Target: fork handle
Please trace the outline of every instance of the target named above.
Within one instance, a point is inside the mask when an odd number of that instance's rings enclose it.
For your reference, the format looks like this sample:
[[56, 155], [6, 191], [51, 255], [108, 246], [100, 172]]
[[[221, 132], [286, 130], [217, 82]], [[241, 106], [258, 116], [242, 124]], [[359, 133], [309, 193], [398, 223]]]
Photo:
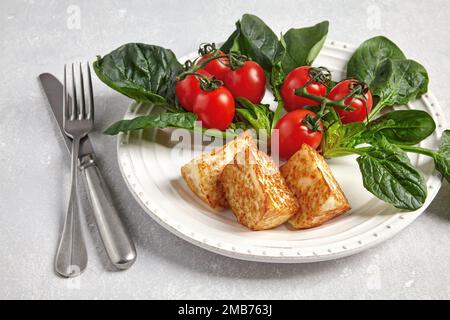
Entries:
[[86, 155], [80, 159], [80, 169], [82, 170], [84, 183], [91, 203], [98, 230], [110, 260], [115, 267], [121, 270], [128, 269], [135, 261], [137, 256], [135, 247], [114, 205], [108, 188], [96, 164], [94, 157], [90, 155]]
[[78, 157], [79, 145], [80, 139], [74, 139], [72, 146], [72, 156], [71, 175], [72, 181], [70, 197], [68, 210], [66, 214], [64, 225], [55, 259], [55, 269], [58, 274], [64, 277], [75, 277], [80, 275], [85, 269], [87, 265], [87, 252], [81, 228], [79, 208], [79, 201], [77, 189]]

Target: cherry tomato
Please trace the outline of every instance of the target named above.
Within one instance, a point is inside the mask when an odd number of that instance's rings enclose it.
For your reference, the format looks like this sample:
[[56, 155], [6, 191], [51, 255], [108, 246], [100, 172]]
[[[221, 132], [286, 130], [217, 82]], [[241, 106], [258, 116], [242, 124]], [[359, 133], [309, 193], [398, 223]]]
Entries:
[[[200, 82], [195, 75], [187, 75], [184, 79], [177, 82], [175, 87], [176, 91], [176, 96], [182, 107], [188, 111], [192, 112], [195, 100], [201, 91]], [[201, 69], [200, 69], [195, 72], [211, 77], [209, 73]]]
[[[309, 69], [312, 67], [306, 66], [301, 66], [291, 71], [286, 77], [281, 87], [281, 95], [284, 102], [284, 107], [286, 111], [290, 111], [303, 108], [308, 105], [319, 105], [320, 103], [316, 101], [310, 99], [295, 95], [295, 89], [302, 87], [311, 80], [311, 76], [309, 74]], [[311, 82], [306, 88], [308, 93], [314, 95], [321, 96], [325, 96], [327, 92], [327, 89], [325, 85], [315, 82]]]
[[218, 88], [210, 91], [202, 90], [195, 101], [193, 111], [202, 122], [204, 127], [221, 130], [227, 129], [232, 121], [235, 113], [235, 104], [233, 96], [227, 88], [222, 86]]
[[[311, 129], [303, 122], [309, 113], [311, 118], [315, 118], [315, 113], [308, 110], [300, 109], [289, 112], [282, 117], [274, 128], [279, 130], [279, 155], [282, 160], [287, 160], [296, 152], [301, 148], [302, 144], [306, 143], [313, 148], [317, 149], [321, 142], [322, 138], [322, 131], [315, 131]], [[322, 128], [322, 124], [319, 119], [320, 128]]]
[[[228, 58], [224, 57], [225, 58], [221, 58], [213, 60], [207, 63], [207, 64], [203, 69], [218, 79], [223, 81], [225, 77], [226, 73], [231, 69], [227, 66], [228, 64]], [[213, 53], [211, 52], [202, 56], [198, 61], [198, 63], [199, 63], [209, 58], [210, 58]], [[224, 53], [220, 51], [218, 55], [225, 55]]]
[[253, 61], [246, 61], [241, 67], [235, 70], [230, 69], [223, 80], [224, 84], [230, 91], [234, 97], [242, 97], [247, 99], [253, 103], [260, 103], [265, 93], [266, 78], [262, 67], [257, 63]]
[[[372, 96], [370, 89], [365, 95], [366, 101], [360, 98], [355, 98], [351, 104], [352, 97], [347, 98], [343, 103], [355, 109], [351, 111], [344, 110], [339, 108], [334, 108], [340, 117], [342, 123], [345, 124], [353, 122], [362, 122], [366, 119], [372, 108], [373, 103]], [[335, 86], [331, 90], [327, 97], [331, 100], [339, 100], [347, 96], [350, 92], [350, 86], [353, 81], [354, 84], [357, 80], [345, 80], [340, 82]]]

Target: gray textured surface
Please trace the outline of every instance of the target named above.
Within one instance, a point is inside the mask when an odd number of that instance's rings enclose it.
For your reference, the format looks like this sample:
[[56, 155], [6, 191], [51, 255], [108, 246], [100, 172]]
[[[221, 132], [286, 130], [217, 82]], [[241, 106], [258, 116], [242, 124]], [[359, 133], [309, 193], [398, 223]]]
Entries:
[[[175, 237], [146, 216], [127, 190], [119, 172], [116, 160], [115, 139], [100, 135], [100, 129], [122, 116], [130, 101], [96, 81], [97, 131], [91, 134], [104, 172], [136, 242], [139, 258], [133, 268], [125, 272], [112, 272], [107, 264], [101, 243], [92, 224], [86, 230], [90, 262], [85, 274], [76, 280], [64, 280], [54, 275], [52, 265], [63, 214], [66, 209], [69, 187], [69, 171], [68, 158], [36, 77], [42, 72], [49, 71], [61, 76], [63, 63], [78, 60], [94, 59], [96, 54], [103, 54], [126, 42], [140, 41], [170, 47], [178, 56], [193, 51], [202, 41], [221, 41], [233, 30], [234, 22], [242, 13], [249, 12], [259, 15], [278, 33], [292, 26], [305, 26], [327, 18], [331, 24], [329, 38], [357, 44], [373, 35], [382, 34], [389, 36], [411, 57], [423, 63], [429, 71], [432, 88], [445, 110], [449, 110], [448, 88], [450, 44], [448, 40], [450, 1], [276, 1], [188, 1], [113, 1], [5, 1], [0, 2], [1, 55], [0, 116], [0, 298], [107, 298], [409, 298], [450, 298], [450, 187], [446, 182], [434, 202], [419, 219], [396, 237], [366, 252], [341, 260], [305, 265], [280, 265], [253, 263], [229, 259], [197, 248]], [[72, 3], [80, 9], [80, 29], [71, 29]], [[446, 111], [446, 118], [450, 121], [450, 112]]]

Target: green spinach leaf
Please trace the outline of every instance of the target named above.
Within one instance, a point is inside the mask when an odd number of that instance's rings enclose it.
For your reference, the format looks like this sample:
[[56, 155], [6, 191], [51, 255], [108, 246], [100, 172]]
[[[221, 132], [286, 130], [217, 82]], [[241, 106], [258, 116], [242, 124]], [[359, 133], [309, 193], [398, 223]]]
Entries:
[[418, 209], [424, 204], [427, 194], [426, 184], [421, 174], [412, 166], [408, 157], [399, 147], [391, 144], [385, 139], [381, 139], [378, 145], [371, 148], [357, 158], [362, 175], [364, 187], [380, 199], [391, 204], [397, 208], [403, 209], [414, 210]]
[[394, 60], [388, 59], [379, 66], [375, 74], [375, 78], [368, 84], [373, 94], [379, 96], [384, 105], [399, 105], [407, 103], [418, 98], [428, 90], [428, 74], [424, 67], [420, 64], [412, 60]]
[[165, 128], [169, 127], [176, 128], [193, 129], [195, 125], [197, 118], [195, 114], [190, 112], [175, 113], [165, 112], [167, 113], [149, 115], [145, 116], [140, 116], [133, 119], [127, 120], [122, 120], [115, 123], [105, 130], [104, 133], [110, 135], [116, 135], [121, 132], [125, 132], [133, 130], [145, 129], [146, 128]]
[[170, 50], [157, 46], [138, 43], [129, 43], [118, 48], [103, 57], [99, 57], [94, 63], [94, 69], [98, 77], [107, 85], [121, 93], [137, 101], [141, 102], [162, 103], [167, 102], [174, 105], [175, 97], [175, 87], [176, 77], [182, 70], [182, 65], [178, 62], [174, 53]]
[[450, 184], [450, 130], [445, 130], [442, 135], [440, 146], [437, 151], [430, 149], [405, 144], [401, 145], [397, 146], [406, 152], [410, 152], [425, 155], [432, 158], [434, 161], [435, 167], [443, 176]]
[[373, 95], [378, 96], [378, 103], [374, 106], [368, 118], [371, 119], [386, 105], [392, 105], [405, 104], [410, 101], [418, 98], [428, 90], [428, 75], [424, 67], [420, 64], [413, 60], [408, 60], [400, 49], [390, 40], [382, 36], [378, 36], [365, 41], [353, 54], [347, 65], [347, 77], [358, 79], [367, 83]]
[[267, 71], [271, 70], [275, 57], [278, 52], [279, 41], [277, 35], [259, 18], [250, 14], [244, 14], [240, 20], [236, 24], [236, 29], [225, 43], [222, 45], [221, 50], [227, 53], [231, 51], [238, 51], [245, 55], [246, 55], [258, 63]]
[[419, 110], [398, 110], [385, 114], [373, 121], [369, 123], [367, 130], [364, 134], [366, 138], [366, 142], [370, 142], [378, 133], [382, 134], [390, 143], [413, 145], [419, 143], [433, 133], [436, 127], [434, 120], [427, 112]]
[[433, 157], [435, 164], [436, 169], [443, 175], [446, 180], [450, 183], [450, 130], [445, 130], [442, 135], [441, 142], [439, 149], [434, 155]]
[[382, 36], [378, 36], [367, 40], [361, 44], [351, 57], [347, 65], [347, 78], [355, 78], [370, 84], [375, 79], [377, 71], [380, 65], [389, 59], [406, 59], [406, 57], [397, 45], [396, 45], [390, 40]]
[[354, 152], [350, 149], [360, 143], [360, 138], [363, 133], [365, 129], [364, 123], [356, 122], [343, 125], [339, 122], [334, 122], [324, 133], [324, 137], [322, 143], [322, 150], [324, 157], [329, 158], [348, 155]]
[[232, 51], [240, 51], [238, 39], [239, 39], [240, 31], [239, 29], [236, 29], [222, 45], [220, 49], [222, 51], [226, 53], [228, 53]]
[[329, 21], [324, 21], [311, 27], [301, 28], [296, 29], [292, 28], [287, 31], [282, 37], [280, 42], [281, 44], [281, 63], [283, 71], [287, 74], [292, 70], [300, 66], [309, 65], [312, 63], [319, 53], [322, 48], [328, 33]]
[[236, 113], [242, 117], [249, 122], [252, 127], [257, 130], [266, 130], [268, 136], [270, 135], [273, 112], [270, 110], [268, 105], [262, 104], [254, 104], [248, 100], [243, 98], [236, 98], [242, 108], [236, 108]]
[[240, 130], [244, 131], [248, 129], [250, 129], [253, 127], [246, 121], [234, 121], [230, 124], [229, 129], [229, 130], [236, 131]]

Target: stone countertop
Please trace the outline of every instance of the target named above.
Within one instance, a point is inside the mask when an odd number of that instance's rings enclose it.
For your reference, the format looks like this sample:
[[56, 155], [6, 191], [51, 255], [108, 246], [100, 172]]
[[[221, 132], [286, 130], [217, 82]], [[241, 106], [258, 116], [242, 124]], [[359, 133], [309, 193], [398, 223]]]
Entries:
[[199, 43], [210, 40], [220, 41], [228, 36], [234, 28], [234, 22], [245, 12], [253, 13], [265, 20], [278, 34], [292, 26], [307, 26], [326, 19], [330, 21], [329, 39], [357, 44], [374, 35], [383, 34], [394, 40], [410, 57], [419, 61], [427, 68], [431, 81], [431, 87], [450, 121], [448, 90], [450, 70], [448, 55], [450, 51], [448, 14], [450, 5], [448, 1], [278, 1], [190, 1], [188, 6], [185, 1], [75, 1], [18, 1], [6, 0], [0, 2], [1, 55], [0, 124], [2, 135], [0, 139], [0, 299], [17, 298], [47, 299], [184, 298], [228, 299], [347, 298], [450, 298], [450, 186], [445, 183], [431, 206], [412, 224], [392, 239], [362, 253], [338, 260], [304, 265], [286, 264], [266, 264], [233, 260], [198, 248], [176, 237], [161, 227], [144, 213], [127, 189], [119, 171], [116, 156], [116, 139], [100, 134], [101, 129], [121, 117], [130, 101], [95, 79], [97, 129], [91, 136], [99, 156], [99, 161], [120, 211], [126, 213], [125, 221], [137, 245], [139, 259], [129, 271], [115, 273], [108, 265], [100, 240], [89, 216], [85, 234], [88, 246], [89, 265], [82, 277], [70, 280], [58, 278], [53, 271], [53, 261], [59, 233], [69, 194], [69, 163], [62, 138], [52, 118], [37, 77], [41, 72], [50, 72], [62, 77], [62, 64], [73, 61], [92, 61], [96, 54], [105, 54], [125, 42], [147, 42], [171, 48], [179, 56], [194, 51]]

